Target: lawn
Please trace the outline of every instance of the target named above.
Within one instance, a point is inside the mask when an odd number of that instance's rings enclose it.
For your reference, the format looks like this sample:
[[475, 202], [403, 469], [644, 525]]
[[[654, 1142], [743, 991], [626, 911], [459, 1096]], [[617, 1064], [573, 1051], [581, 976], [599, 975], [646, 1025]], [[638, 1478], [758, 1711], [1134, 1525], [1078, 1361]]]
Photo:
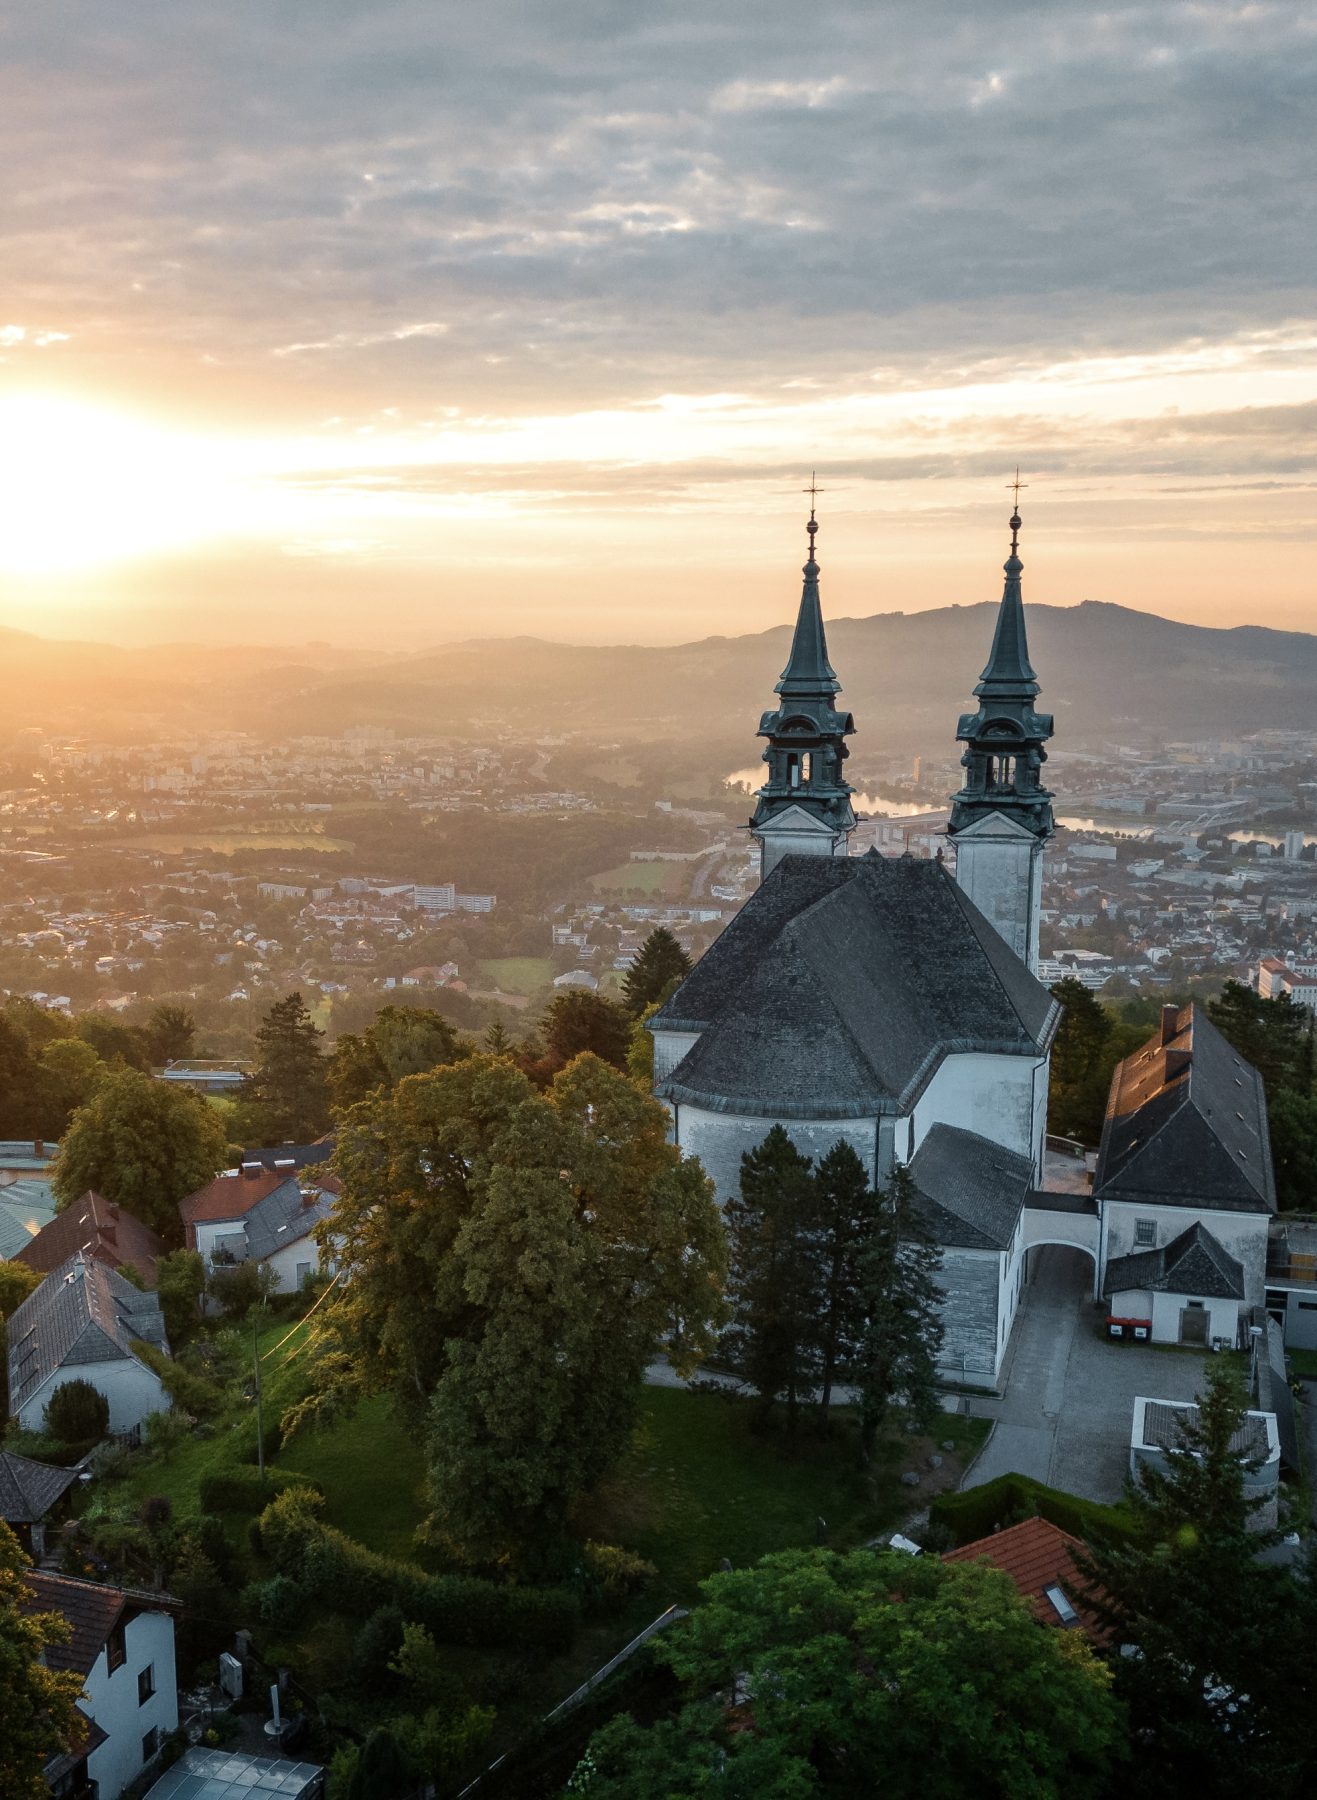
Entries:
[[232, 829], [218, 828], [147, 831], [106, 840], [107, 847], [152, 850], [167, 854], [194, 851], [229, 853], [240, 850], [303, 850], [317, 853], [350, 852], [355, 846], [349, 840], [327, 836], [319, 826], [300, 828], [282, 823], [263, 830], [259, 825]]
[[304, 1433], [280, 1450], [274, 1467], [310, 1476], [327, 1496], [326, 1521], [377, 1552], [405, 1560], [416, 1559], [413, 1532], [428, 1510], [425, 1494], [425, 1463], [423, 1443], [394, 1416], [382, 1395], [364, 1401], [349, 1420], [334, 1428]]
[[591, 887], [598, 891], [630, 891], [652, 896], [682, 898], [688, 895], [695, 865], [688, 862], [644, 861], [630, 861], [589, 877]]
[[478, 965], [483, 978], [503, 992], [514, 994], [529, 995], [548, 985], [553, 980], [554, 966], [550, 959], [533, 957], [505, 957], [481, 960]]

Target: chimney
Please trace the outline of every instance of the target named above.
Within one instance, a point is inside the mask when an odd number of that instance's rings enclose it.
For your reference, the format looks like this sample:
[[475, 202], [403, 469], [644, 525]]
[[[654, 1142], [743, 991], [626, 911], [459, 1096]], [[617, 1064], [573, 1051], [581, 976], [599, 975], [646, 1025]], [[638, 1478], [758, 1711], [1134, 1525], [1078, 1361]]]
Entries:
[[249, 1181], [256, 1181], [264, 1172], [263, 1164], [258, 1163], [243, 1163], [241, 1170], [242, 1177]]
[[1183, 1047], [1169, 1047], [1165, 1050], [1163, 1083], [1168, 1084], [1190, 1068], [1192, 1060], [1191, 1050]]
[[1160, 1032], [1160, 1042], [1163, 1047], [1170, 1044], [1178, 1031], [1180, 1008], [1175, 1004], [1165, 1004], [1161, 1009]]
[[35, 1139], [33, 1143], [33, 1153], [36, 1158], [44, 1158], [45, 1154], [45, 1147], [44, 1140], [40, 1139]]

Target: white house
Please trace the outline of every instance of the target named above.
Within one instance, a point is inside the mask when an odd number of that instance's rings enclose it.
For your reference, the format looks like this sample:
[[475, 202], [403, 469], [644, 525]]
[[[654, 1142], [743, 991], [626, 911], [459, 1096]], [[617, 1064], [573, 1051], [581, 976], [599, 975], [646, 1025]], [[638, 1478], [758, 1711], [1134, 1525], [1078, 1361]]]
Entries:
[[78, 1673], [85, 1683], [80, 1707], [88, 1726], [71, 1753], [47, 1764], [46, 1776], [54, 1795], [82, 1792], [89, 1781], [98, 1800], [114, 1800], [153, 1763], [165, 1738], [178, 1727], [173, 1617], [167, 1597], [31, 1570], [21, 1577], [34, 1596], [28, 1610], [62, 1614], [71, 1628], [68, 1642], [48, 1648], [46, 1658], [53, 1667]]
[[132, 1341], [141, 1340], [169, 1349], [157, 1295], [141, 1291], [100, 1260], [79, 1252], [55, 1269], [15, 1311], [7, 1324], [9, 1409], [25, 1430], [42, 1431], [46, 1408], [57, 1389], [67, 1381], [81, 1378], [102, 1393], [109, 1403], [109, 1430], [115, 1434], [134, 1432], [149, 1414], [168, 1410], [171, 1402], [157, 1375], [133, 1354]]
[[201, 1254], [209, 1271], [248, 1261], [264, 1263], [274, 1272], [278, 1292], [295, 1292], [322, 1267], [323, 1258], [312, 1233], [329, 1214], [338, 1190], [337, 1178], [327, 1172], [267, 1167], [246, 1161], [239, 1170], [223, 1173], [180, 1205], [188, 1246]]

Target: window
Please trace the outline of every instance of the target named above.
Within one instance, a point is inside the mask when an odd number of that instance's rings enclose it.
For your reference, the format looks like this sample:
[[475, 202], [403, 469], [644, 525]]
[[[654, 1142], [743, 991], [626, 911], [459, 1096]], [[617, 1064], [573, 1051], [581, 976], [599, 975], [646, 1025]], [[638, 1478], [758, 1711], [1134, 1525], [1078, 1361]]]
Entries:
[[802, 757], [802, 778], [805, 783], [809, 783], [812, 778], [812, 752], [805, 752]]
[[112, 1629], [107, 1641], [107, 1669], [112, 1673], [126, 1662], [126, 1648], [124, 1627], [121, 1623]]
[[156, 1691], [154, 1676], [154, 1667], [152, 1663], [140, 1671], [138, 1679], [138, 1701], [140, 1707], [153, 1697]]
[[1077, 1621], [1078, 1614], [1060, 1585], [1050, 1585], [1044, 1590], [1047, 1598], [1062, 1622], [1068, 1625]]
[[312, 1265], [309, 1261], [296, 1264], [296, 1284], [299, 1290], [303, 1288], [310, 1279], [312, 1274]]
[[1136, 1220], [1135, 1225], [1135, 1246], [1150, 1247], [1156, 1246], [1156, 1222], [1152, 1220]]
[[143, 1763], [149, 1762], [154, 1756], [158, 1747], [159, 1737], [158, 1728], [154, 1727], [144, 1735], [142, 1741], [142, 1757]]

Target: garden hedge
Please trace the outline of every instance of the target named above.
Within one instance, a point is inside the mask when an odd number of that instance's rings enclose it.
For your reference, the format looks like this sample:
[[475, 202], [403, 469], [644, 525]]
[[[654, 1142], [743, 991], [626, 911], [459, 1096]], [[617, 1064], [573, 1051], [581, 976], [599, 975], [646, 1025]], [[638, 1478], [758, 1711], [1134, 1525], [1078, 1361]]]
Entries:
[[950, 1532], [955, 1548], [991, 1535], [995, 1530], [1037, 1515], [1082, 1541], [1128, 1541], [1133, 1532], [1133, 1521], [1127, 1507], [1102, 1505], [1053, 1488], [1024, 1475], [1006, 1474], [975, 1488], [938, 1495], [930, 1506], [930, 1522], [944, 1526]]
[[203, 1477], [199, 1487], [201, 1508], [204, 1513], [224, 1512], [256, 1515], [262, 1512], [278, 1494], [291, 1487], [302, 1487], [319, 1494], [318, 1485], [306, 1477], [275, 1469], [268, 1470], [263, 1478], [256, 1468], [243, 1465]]

